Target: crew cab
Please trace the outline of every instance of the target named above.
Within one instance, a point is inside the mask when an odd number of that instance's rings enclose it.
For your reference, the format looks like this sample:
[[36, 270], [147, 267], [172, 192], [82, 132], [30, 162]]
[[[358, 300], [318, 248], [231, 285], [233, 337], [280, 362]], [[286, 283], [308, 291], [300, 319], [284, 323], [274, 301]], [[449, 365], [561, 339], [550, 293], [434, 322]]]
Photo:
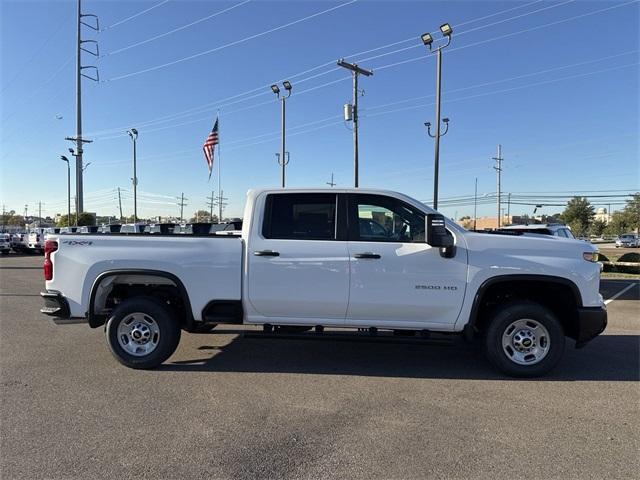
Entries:
[[492, 365], [512, 376], [538, 376], [551, 370], [561, 358], [567, 336], [580, 348], [606, 328], [607, 314], [599, 289], [600, 273], [596, 247], [574, 239], [468, 232], [422, 203], [397, 192], [362, 189], [267, 189], [249, 191], [240, 235], [87, 234], [50, 236], [45, 247], [45, 284], [43, 313], [55, 317], [57, 322], [87, 322], [93, 329], [105, 325], [107, 343], [118, 362], [133, 368], [154, 368], [169, 358], [178, 345], [181, 331], [203, 332], [219, 324], [263, 325], [265, 331], [301, 331], [313, 329], [320, 335], [326, 328], [373, 333], [391, 331], [405, 335], [456, 334], [481, 342]]

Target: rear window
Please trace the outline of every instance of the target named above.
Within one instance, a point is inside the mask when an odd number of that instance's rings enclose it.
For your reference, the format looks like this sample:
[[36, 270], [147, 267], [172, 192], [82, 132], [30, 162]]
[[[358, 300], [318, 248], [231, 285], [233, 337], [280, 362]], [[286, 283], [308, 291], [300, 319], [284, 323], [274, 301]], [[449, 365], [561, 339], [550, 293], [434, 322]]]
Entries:
[[318, 194], [272, 194], [267, 197], [263, 227], [263, 237], [271, 239], [329, 240], [334, 240], [336, 236], [336, 194]]

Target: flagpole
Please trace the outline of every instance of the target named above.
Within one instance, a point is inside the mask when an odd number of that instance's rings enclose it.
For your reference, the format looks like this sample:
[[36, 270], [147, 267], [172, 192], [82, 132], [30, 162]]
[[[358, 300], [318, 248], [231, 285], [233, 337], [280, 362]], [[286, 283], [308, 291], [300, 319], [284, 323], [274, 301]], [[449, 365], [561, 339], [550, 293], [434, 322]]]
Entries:
[[[220, 153], [221, 149], [221, 143], [219, 139], [218, 146], [218, 202], [219, 210], [218, 223], [222, 223], [222, 201], [221, 180], [221, 157]], [[222, 138], [221, 137], [220, 132], [220, 125], [219, 121], [220, 117], [220, 112], [219, 108], [217, 112], [218, 130], [218, 139]]]

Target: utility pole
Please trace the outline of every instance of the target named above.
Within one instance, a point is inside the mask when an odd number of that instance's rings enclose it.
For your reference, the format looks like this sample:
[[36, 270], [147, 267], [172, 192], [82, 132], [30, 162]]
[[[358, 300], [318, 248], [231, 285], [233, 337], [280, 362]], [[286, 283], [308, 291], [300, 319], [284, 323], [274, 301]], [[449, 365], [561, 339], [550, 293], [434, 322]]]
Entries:
[[127, 131], [133, 142], [133, 174], [132, 181], [133, 185], [134, 207], [134, 223], [137, 223], [137, 186], [138, 182], [136, 170], [136, 162], [137, 142], [138, 132], [135, 128], [131, 128], [131, 129]]
[[[344, 59], [340, 59], [337, 63], [338, 66], [348, 69], [352, 72], [353, 82], [353, 103], [349, 113], [345, 110], [345, 114], [350, 113], [351, 119], [353, 123], [353, 136], [354, 158], [354, 185], [357, 189], [359, 186], [359, 157], [358, 134], [358, 124], [359, 120], [358, 101], [359, 94], [358, 89], [358, 76], [361, 74], [367, 76], [367, 77], [373, 75], [373, 71], [364, 69], [353, 63], [347, 63]], [[346, 118], [344, 119], [348, 121], [350, 119]]]
[[[76, 158], [76, 209], [80, 211], [84, 211], [83, 198], [83, 144], [92, 142], [82, 138], [82, 107], [81, 84], [82, 76], [96, 82], [99, 82], [99, 73], [96, 66], [82, 66], [82, 57], [81, 52], [83, 51], [97, 58], [99, 55], [98, 43], [94, 40], [82, 40], [81, 29], [83, 25], [95, 31], [99, 31], [99, 25], [98, 16], [91, 14], [82, 14], [81, 0], [78, 0], [77, 7], [77, 32], [76, 55], [76, 137], [66, 137], [66, 139], [76, 143], [75, 153], [71, 152]], [[90, 24], [83, 21], [83, 17], [91, 17], [95, 18], [95, 25]], [[86, 43], [91, 43], [95, 45], [95, 52], [82, 46]], [[86, 69], [93, 69], [95, 73], [95, 77], [82, 73]]]
[[24, 213], [25, 221], [28, 214], [28, 204], [25, 204]]
[[497, 228], [500, 228], [501, 224], [501, 180], [502, 162], [504, 159], [502, 158], [501, 145], [498, 145], [498, 150], [497, 157], [491, 158], [496, 161], [496, 165], [493, 167], [497, 174]]
[[474, 232], [476, 230], [477, 220], [477, 176], [475, 179], [474, 199], [474, 217], [473, 228]]
[[510, 210], [510, 205], [511, 193], [508, 193], [508, 198], [507, 215], [507, 220], [510, 224], [511, 223]]
[[120, 220], [122, 223], [123, 218], [122, 205], [121, 194], [120, 187], [118, 187], [118, 198], [119, 204]]
[[189, 200], [187, 199], [185, 199], [184, 194], [183, 192], [181, 193], [180, 202], [178, 202], [178, 206], [180, 206], [180, 220], [182, 223], [183, 219], [183, 214], [184, 206], [186, 206], [185, 200]]
[[39, 208], [38, 221], [38, 227], [41, 227], [41, 218], [42, 220], [41, 211], [41, 201], [39, 201], [38, 204]]
[[334, 173], [332, 172], [331, 176], [331, 180], [330, 182], [326, 182], [326, 184], [332, 187], [335, 187], [333, 186], [337, 185], [334, 181]]
[[219, 211], [219, 215], [218, 222], [222, 224], [222, 221], [223, 207], [227, 205], [227, 204], [223, 201], [228, 199], [227, 198], [223, 196], [223, 190], [219, 190], [218, 203]]
[[208, 201], [207, 204], [210, 210], [210, 220], [212, 224], [213, 222], [213, 208], [215, 204], [216, 206], [216, 200], [215, 193], [213, 190], [210, 197], [206, 197]]
[[[433, 136], [430, 131], [431, 122], [426, 122], [427, 132], [429, 136], [435, 139], [434, 156], [434, 204], [433, 208], [437, 210], [438, 206], [439, 167], [440, 138], [448, 133], [448, 126], [449, 118], [442, 119], [446, 126], [445, 132], [441, 134], [441, 88], [442, 66], [442, 50], [448, 46], [451, 42], [451, 36], [453, 31], [450, 24], [446, 23], [440, 26], [440, 30], [443, 36], [447, 39], [447, 43], [436, 48], [436, 93], [435, 112], [436, 132]], [[420, 36], [424, 44], [431, 52], [433, 39], [430, 33], [426, 33]]]

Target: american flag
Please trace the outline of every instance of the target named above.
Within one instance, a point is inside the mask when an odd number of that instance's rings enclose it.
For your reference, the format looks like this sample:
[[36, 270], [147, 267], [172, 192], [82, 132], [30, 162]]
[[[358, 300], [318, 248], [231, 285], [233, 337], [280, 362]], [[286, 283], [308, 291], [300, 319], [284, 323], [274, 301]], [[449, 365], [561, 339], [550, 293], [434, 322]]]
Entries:
[[209, 134], [204, 143], [203, 148], [204, 153], [208, 167], [209, 171], [209, 179], [211, 176], [214, 158], [214, 147], [219, 143], [218, 126], [218, 119], [217, 117], [212, 130]]

